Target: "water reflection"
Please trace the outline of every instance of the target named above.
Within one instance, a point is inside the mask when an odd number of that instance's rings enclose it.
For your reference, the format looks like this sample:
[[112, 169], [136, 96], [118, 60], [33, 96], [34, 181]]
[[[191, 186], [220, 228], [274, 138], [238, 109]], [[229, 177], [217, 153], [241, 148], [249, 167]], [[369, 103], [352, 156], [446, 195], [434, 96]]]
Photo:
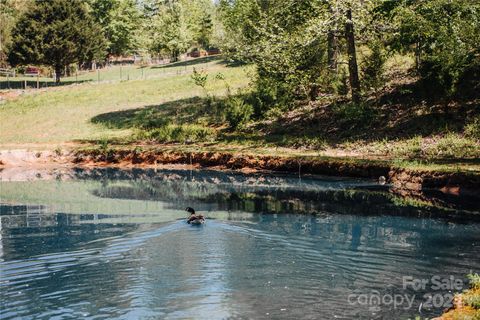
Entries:
[[[0, 315], [2, 319], [25, 318], [197, 318], [286, 318], [392, 319], [418, 315], [418, 309], [426, 291], [413, 292], [402, 287], [402, 277], [407, 275], [426, 280], [434, 275], [464, 277], [468, 272], [480, 270], [480, 224], [457, 219], [462, 215], [475, 220], [469, 203], [454, 208], [433, 206], [427, 203], [401, 202], [386, 189], [379, 189], [369, 181], [336, 179], [328, 180], [282, 176], [235, 175], [208, 172], [156, 171], [80, 170], [58, 179], [26, 182], [1, 182], [0, 229]], [[374, 292], [416, 295], [415, 304], [409, 309], [382, 306], [378, 308], [349, 304], [348, 295]], [[208, 212], [210, 219], [205, 227], [193, 228], [184, 224], [182, 210], [187, 203]], [[428, 316], [441, 314], [442, 308], [426, 309], [421, 313]]]

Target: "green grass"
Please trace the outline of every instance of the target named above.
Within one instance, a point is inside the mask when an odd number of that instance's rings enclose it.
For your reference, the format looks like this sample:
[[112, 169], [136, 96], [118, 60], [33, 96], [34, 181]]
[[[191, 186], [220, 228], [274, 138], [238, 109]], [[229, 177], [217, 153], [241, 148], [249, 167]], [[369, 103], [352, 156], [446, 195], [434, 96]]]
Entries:
[[[182, 73], [191, 73], [194, 68], [207, 70], [211, 69], [216, 69], [221, 61], [221, 57], [215, 56], [213, 57], [208, 57], [168, 64], [145, 67], [135, 65], [113, 66], [93, 71], [81, 71], [74, 73], [68, 77], [62, 77], [60, 85], [69, 85], [74, 83], [97, 82], [104, 82], [138, 80], [158, 79], [164, 77], [169, 77], [178, 75]], [[37, 77], [33, 76], [24, 76], [21, 74], [14, 78], [10, 77], [0, 76], [0, 90], [5, 89], [24, 89], [25, 81], [27, 82], [27, 88], [37, 88]], [[38, 79], [38, 84], [40, 88], [55, 87], [56, 85], [53, 78], [41, 76]]]
[[399, 139], [385, 139], [377, 141], [359, 141], [345, 142], [339, 146], [343, 149], [366, 154], [388, 156], [393, 158], [408, 159], [414, 160], [417, 159], [431, 160], [438, 159], [472, 159], [477, 158], [480, 154], [480, 144], [477, 139], [468, 136], [460, 133], [447, 132], [447, 133], [435, 136], [423, 137], [419, 135], [411, 138]]
[[470, 289], [465, 291], [461, 295], [461, 299], [463, 302], [463, 306], [454, 309], [449, 311], [443, 315], [441, 319], [448, 320], [475, 320], [480, 319], [480, 275], [476, 273], [468, 276], [470, 280]]
[[[202, 90], [194, 85], [189, 73], [179, 74], [168, 72], [164, 75], [146, 80], [138, 80], [91, 83], [86, 83], [74, 86], [64, 86], [39, 92], [33, 90], [13, 100], [0, 104], [0, 146], [5, 147], [24, 144], [60, 144], [80, 140], [116, 139], [131, 136], [133, 132], [132, 127], [115, 128], [92, 122], [93, 118], [106, 114], [134, 109], [138, 110], [168, 107], [174, 108], [178, 105], [168, 103], [203, 95]], [[214, 77], [217, 73], [222, 73], [229, 84], [234, 88], [245, 87], [248, 81], [245, 67], [226, 67], [219, 59], [209, 64], [208, 72]], [[221, 81], [210, 81], [207, 88], [213, 95], [225, 95], [225, 83]], [[175, 114], [176, 110], [171, 109], [169, 114]], [[185, 67], [178, 66], [164, 69], [181, 68]], [[110, 73], [114, 74], [117, 70], [113, 69]], [[157, 68], [161, 74], [163, 68]], [[196, 67], [201, 68], [203, 63]]]

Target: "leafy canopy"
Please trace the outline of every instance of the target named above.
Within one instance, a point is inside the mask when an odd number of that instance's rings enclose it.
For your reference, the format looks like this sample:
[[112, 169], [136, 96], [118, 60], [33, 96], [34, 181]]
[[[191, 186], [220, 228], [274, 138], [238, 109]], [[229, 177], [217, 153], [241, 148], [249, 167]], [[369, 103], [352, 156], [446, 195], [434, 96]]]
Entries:
[[58, 77], [65, 66], [77, 62], [81, 63], [96, 60], [103, 60], [105, 53], [105, 40], [101, 31], [88, 11], [87, 4], [82, 1], [54, 0], [46, 1], [36, 0], [19, 19], [12, 32], [12, 47], [9, 54], [9, 62], [13, 65], [24, 64], [34, 64], [52, 66], [56, 71]]

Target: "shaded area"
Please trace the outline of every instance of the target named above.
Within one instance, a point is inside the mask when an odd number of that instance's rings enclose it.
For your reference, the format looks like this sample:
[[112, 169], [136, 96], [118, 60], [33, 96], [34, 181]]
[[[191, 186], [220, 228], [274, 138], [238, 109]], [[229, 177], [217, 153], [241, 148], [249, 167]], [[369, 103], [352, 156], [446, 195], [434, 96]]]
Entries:
[[413, 81], [405, 84], [399, 84], [388, 90], [383, 91], [377, 102], [367, 101], [364, 105], [358, 106], [351, 105], [346, 101], [339, 101], [332, 104], [320, 102], [313, 110], [287, 113], [285, 117], [281, 117], [267, 127], [259, 126], [263, 129], [275, 134], [287, 134], [292, 131], [300, 135], [312, 136], [319, 135], [331, 144], [358, 140], [367, 141], [376, 141], [384, 139], [407, 139], [416, 136], [424, 137], [451, 132], [462, 133], [467, 123], [471, 122], [473, 118], [480, 115], [479, 104], [478, 100], [447, 99], [422, 89], [421, 83]]
[[101, 124], [110, 128], [121, 129], [141, 128], [146, 129], [153, 129], [174, 121], [177, 123], [193, 123], [201, 116], [211, 114], [212, 110], [206, 107], [204, 99], [196, 97], [163, 103], [159, 105], [154, 105], [146, 106], [141, 108], [118, 111], [101, 114], [96, 116], [91, 119], [92, 123]]
[[[277, 118], [258, 121], [242, 130], [231, 130], [226, 120], [230, 109], [229, 101], [224, 98], [202, 98], [198, 97], [167, 102], [159, 105], [150, 105], [137, 109], [111, 112], [98, 115], [90, 120], [94, 123], [117, 129], [141, 129], [137, 135], [118, 140], [112, 140], [111, 143], [126, 144], [137, 141], [164, 142], [204, 142], [223, 143], [250, 148], [286, 147], [296, 149], [317, 150], [322, 152], [330, 150], [354, 154], [391, 157], [395, 158], [425, 160], [432, 163], [457, 164], [478, 164], [480, 145], [474, 136], [463, 134], [468, 126], [474, 128], [473, 122], [480, 114], [477, 101], [456, 101], [449, 103], [444, 101], [428, 102], [422, 96], [418, 97], [412, 93], [401, 94], [406, 101], [396, 103], [396, 92], [403, 89], [398, 88], [383, 96], [385, 104], [355, 106], [345, 101], [333, 104], [309, 106], [286, 112]], [[191, 127], [191, 132], [176, 135], [165, 129], [167, 125]], [[390, 102], [389, 94], [393, 95]]]

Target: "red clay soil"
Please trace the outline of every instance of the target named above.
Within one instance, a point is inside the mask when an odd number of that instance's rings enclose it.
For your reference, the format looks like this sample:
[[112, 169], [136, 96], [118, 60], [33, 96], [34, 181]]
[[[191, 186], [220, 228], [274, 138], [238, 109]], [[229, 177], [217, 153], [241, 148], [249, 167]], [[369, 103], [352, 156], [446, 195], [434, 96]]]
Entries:
[[116, 150], [109, 153], [105, 153], [98, 150], [76, 151], [73, 162], [79, 164], [84, 164], [124, 166], [144, 166], [164, 164], [178, 164], [191, 165], [205, 167], [217, 167], [234, 170], [241, 170], [246, 169], [301, 173], [302, 174], [318, 174], [370, 178], [374, 177], [387, 176], [389, 171], [389, 166], [382, 163], [361, 163], [344, 160], [318, 159], [298, 158], [274, 156], [253, 155], [216, 152], [180, 152], [170, 151], [166, 152], [158, 151], [146, 151], [138, 152], [127, 150]]

